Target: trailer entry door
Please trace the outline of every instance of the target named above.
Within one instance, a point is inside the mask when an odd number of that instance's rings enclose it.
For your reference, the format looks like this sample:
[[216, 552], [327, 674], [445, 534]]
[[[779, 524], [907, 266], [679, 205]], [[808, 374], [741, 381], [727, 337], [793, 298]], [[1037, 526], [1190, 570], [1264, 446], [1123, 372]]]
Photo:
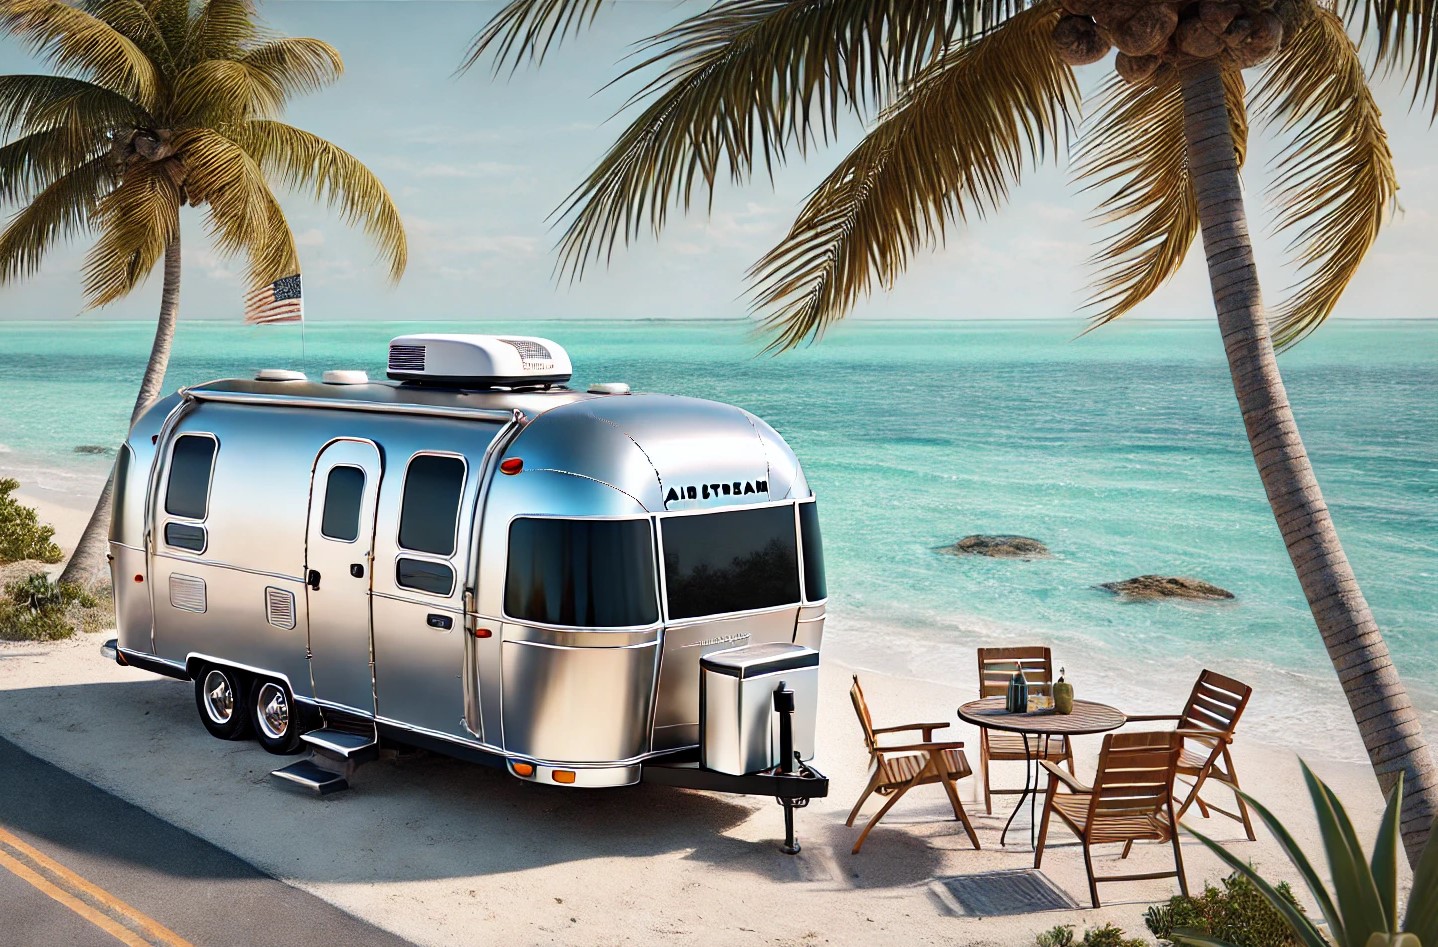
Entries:
[[344, 438], [331, 443], [318, 456], [313, 472], [307, 532], [306, 570], [311, 670], [317, 700], [372, 716], [375, 710], [371, 663], [372, 637], [370, 598], [376, 501], [383, 470], [380, 452], [372, 441]]

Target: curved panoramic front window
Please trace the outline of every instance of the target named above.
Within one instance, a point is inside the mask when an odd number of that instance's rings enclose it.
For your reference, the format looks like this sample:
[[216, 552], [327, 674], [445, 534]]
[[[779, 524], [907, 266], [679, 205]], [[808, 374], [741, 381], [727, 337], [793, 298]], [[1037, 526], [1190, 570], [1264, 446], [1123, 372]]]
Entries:
[[667, 517], [661, 520], [669, 619], [673, 620], [759, 609], [798, 603], [799, 596], [796, 530], [793, 505]]
[[658, 621], [652, 541], [649, 520], [584, 520], [541, 518], [516, 518], [510, 526], [509, 561], [505, 591], [505, 613], [515, 619], [546, 624], [576, 627], [622, 627], [648, 625]]
[[806, 601], [820, 601], [827, 598], [826, 577], [817, 505], [815, 501], [806, 502], [798, 506], [802, 545], [805, 597]]

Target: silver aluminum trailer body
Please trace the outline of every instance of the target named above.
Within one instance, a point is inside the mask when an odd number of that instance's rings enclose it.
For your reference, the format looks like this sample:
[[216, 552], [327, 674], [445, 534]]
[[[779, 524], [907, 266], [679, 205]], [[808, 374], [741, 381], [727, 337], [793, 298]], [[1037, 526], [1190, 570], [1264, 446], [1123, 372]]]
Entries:
[[[700, 741], [700, 658], [710, 652], [778, 642], [820, 649], [826, 608], [812, 491], [794, 454], [770, 426], [736, 407], [684, 397], [360, 383], [228, 380], [189, 388], [163, 400], [138, 421], [118, 457], [111, 548], [118, 628], [117, 661], [187, 679], [218, 666], [273, 685], [315, 719], [372, 722], [379, 733], [504, 765], [520, 778], [582, 786], [613, 786], [639, 782], [646, 763], [696, 750]], [[813, 756], [812, 711], [793, 738], [800, 758]]]

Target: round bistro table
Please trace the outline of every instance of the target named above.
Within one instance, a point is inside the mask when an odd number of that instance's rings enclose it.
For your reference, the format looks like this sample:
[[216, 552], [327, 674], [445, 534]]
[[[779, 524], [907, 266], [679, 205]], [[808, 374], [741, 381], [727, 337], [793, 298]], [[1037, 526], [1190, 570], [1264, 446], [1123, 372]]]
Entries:
[[[1063, 716], [1053, 711], [1010, 713], [1006, 711], [1006, 700], [1003, 696], [970, 701], [957, 709], [959, 718], [978, 727], [1022, 734], [1025, 757], [1025, 786], [1001, 836], [1001, 845], [1005, 845], [1007, 832], [1027, 796], [1030, 801], [1030, 821], [1031, 847], [1035, 844], [1035, 812], [1038, 788], [1039, 761], [1047, 756], [1048, 741], [1054, 737], [1069, 737], [1107, 732], [1121, 727], [1127, 720], [1126, 715], [1113, 707], [1092, 701], [1075, 700], [1072, 713]], [[1030, 737], [1041, 737], [1045, 752], [1035, 755], [1039, 740], [1030, 741]]]

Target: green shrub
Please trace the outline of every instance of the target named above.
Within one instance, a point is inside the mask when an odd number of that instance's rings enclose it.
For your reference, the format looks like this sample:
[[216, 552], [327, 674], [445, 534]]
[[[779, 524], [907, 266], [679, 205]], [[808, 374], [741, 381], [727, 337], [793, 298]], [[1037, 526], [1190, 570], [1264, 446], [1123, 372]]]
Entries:
[[1143, 939], [1126, 937], [1124, 930], [1110, 923], [1101, 927], [1085, 929], [1082, 939], [1076, 940], [1073, 925], [1057, 926], [1048, 931], [1040, 933], [1035, 937], [1035, 947], [1148, 947]]
[[[1222, 881], [1222, 890], [1206, 883], [1201, 896], [1173, 896], [1167, 904], [1151, 907], [1144, 916], [1148, 930], [1161, 940], [1168, 941], [1175, 930], [1189, 930], [1220, 939], [1239, 947], [1297, 947], [1301, 942], [1286, 919], [1246, 877], [1236, 872]], [[1297, 907], [1297, 900], [1286, 883], [1280, 883], [1276, 889], [1285, 900]]]
[[0, 602], [0, 639], [36, 641], [56, 640], [70, 637], [77, 629], [92, 630], [95, 614], [102, 604], [90, 593], [75, 584], [54, 582], [41, 572], [6, 584]]
[[28, 560], [38, 560], [53, 564], [63, 558], [62, 550], [52, 541], [54, 528], [39, 524], [35, 510], [20, 503], [10, 495], [19, 485], [18, 481], [9, 478], [0, 479], [0, 564]]

